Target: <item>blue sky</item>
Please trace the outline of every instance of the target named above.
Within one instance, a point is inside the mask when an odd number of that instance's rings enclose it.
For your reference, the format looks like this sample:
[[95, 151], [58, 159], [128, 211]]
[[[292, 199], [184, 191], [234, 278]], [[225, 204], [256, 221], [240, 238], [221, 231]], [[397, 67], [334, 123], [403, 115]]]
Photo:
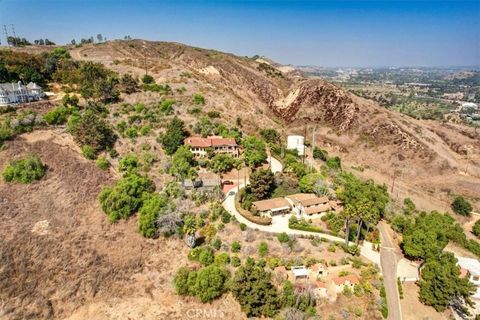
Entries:
[[15, 24], [16, 35], [32, 39], [47, 37], [58, 43], [66, 43], [73, 39], [87, 38], [100, 32], [109, 39], [122, 38], [126, 35], [151, 40], [172, 41], [244, 55], [266, 55], [284, 64], [332, 66], [463, 66], [480, 64], [480, 1], [226, 1], [213, 1], [81, 0], [0, 0], [0, 24]]

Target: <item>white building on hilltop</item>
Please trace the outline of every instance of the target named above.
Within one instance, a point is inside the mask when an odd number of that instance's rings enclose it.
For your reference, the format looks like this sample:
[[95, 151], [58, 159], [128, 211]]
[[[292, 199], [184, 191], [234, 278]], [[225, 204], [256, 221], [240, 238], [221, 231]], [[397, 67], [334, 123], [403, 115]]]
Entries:
[[44, 97], [44, 93], [41, 87], [35, 83], [31, 82], [25, 86], [20, 81], [17, 83], [4, 83], [0, 84], [0, 106], [6, 106], [29, 102], [33, 101], [37, 101]]

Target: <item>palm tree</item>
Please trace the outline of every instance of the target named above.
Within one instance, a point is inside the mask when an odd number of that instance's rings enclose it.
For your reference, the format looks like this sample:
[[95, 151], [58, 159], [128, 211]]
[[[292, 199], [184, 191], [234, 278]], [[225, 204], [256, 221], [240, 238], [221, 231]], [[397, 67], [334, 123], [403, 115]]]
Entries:
[[345, 220], [346, 231], [345, 232], [345, 243], [347, 246], [349, 242], [350, 224], [351, 219], [356, 216], [355, 209], [352, 205], [348, 204], [347, 204], [345, 208], [340, 214]]
[[191, 215], [186, 218], [184, 223], [183, 230], [187, 237], [186, 238], [186, 242], [188, 246], [192, 248], [195, 246], [196, 238], [197, 224], [194, 216]]

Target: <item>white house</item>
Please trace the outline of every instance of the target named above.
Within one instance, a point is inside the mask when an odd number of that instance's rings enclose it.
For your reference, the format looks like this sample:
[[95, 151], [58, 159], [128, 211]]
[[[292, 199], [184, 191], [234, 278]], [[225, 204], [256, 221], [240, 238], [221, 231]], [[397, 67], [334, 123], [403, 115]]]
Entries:
[[6, 83], [0, 84], [0, 106], [6, 106], [29, 102], [33, 101], [37, 101], [44, 97], [44, 93], [41, 87], [35, 83], [31, 82], [25, 86], [20, 81], [17, 83]]
[[469, 272], [470, 276], [470, 282], [474, 284], [475, 285], [477, 289], [473, 296], [473, 298], [478, 299], [480, 299], [480, 264], [479, 260], [470, 258], [460, 257], [457, 256], [458, 264], [461, 268], [466, 270]]
[[324, 196], [322, 197], [318, 197], [314, 194], [310, 193], [300, 193], [287, 196], [286, 195], [286, 199], [291, 203], [293, 212], [302, 217], [309, 216], [309, 215], [325, 213], [331, 209], [330, 203], [328, 198]]

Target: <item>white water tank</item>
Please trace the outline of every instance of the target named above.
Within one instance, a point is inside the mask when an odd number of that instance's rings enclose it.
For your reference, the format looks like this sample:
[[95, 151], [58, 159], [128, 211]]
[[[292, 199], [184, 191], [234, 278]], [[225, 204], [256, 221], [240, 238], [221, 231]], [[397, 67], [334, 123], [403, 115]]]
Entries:
[[287, 138], [287, 149], [292, 150], [297, 150], [298, 154], [298, 155], [303, 156], [304, 154], [304, 147], [305, 149], [304, 142], [304, 137], [299, 135], [289, 135]]

